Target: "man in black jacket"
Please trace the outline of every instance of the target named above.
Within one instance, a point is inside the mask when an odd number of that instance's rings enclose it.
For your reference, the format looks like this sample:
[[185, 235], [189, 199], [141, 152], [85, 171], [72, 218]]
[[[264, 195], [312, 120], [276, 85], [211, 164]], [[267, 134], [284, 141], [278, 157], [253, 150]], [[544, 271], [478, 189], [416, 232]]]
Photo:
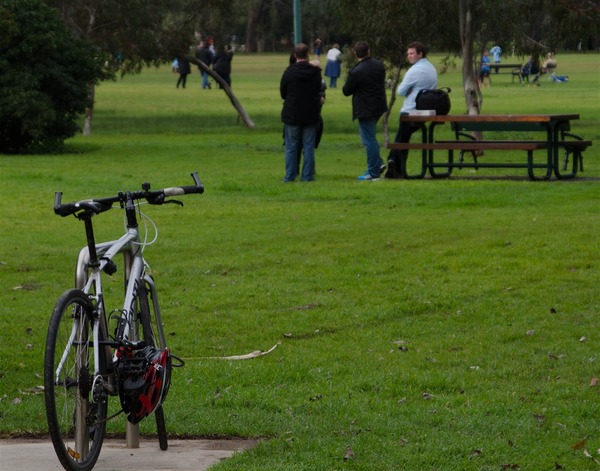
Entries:
[[353, 119], [358, 119], [360, 137], [366, 148], [367, 160], [367, 171], [362, 175], [358, 176], [358, 180], [377, 180], [385, 169], [385, 165], [380, 155], [380, 147], [376, 137], [377, 122], [387, 109], [387, 100], [385, 88], [385, 68], [382, 62], [371, 57], [368, 42], [360, 41], [354, 45], [354, 51], [359, 63], [349, 71], [347, 80], [342, 90], [345, 96], [352, 96], [352, 103]]
[[289, 182], [294, 181], [298, 174], [298, 151], [301, 144], [303, 149], [303, 161], [301, 181], [314, 181], [315, 169], [315, 143], [320, 113], [321, 101], [321, 69], [310, 64], [308, 60], [309, 47], [305, 44], [301, 43], [295, 47], [294, 52], [296, 63], [290, 65], [283, 74], [280, 83], [280, 93], [284, 103], [281, 116], [284, 124], [285, 156], [285, 164], [286, 172], [283, 182]]
[[[224, 45], [221, 51], [214, 57], [213, 62], [213, 70], [226, 82], [229, 87], [231, 87], [231, 64], [233, 57], [233, 52], [229, 45]], [[223, 88], [220, 84], [218, 88]]]

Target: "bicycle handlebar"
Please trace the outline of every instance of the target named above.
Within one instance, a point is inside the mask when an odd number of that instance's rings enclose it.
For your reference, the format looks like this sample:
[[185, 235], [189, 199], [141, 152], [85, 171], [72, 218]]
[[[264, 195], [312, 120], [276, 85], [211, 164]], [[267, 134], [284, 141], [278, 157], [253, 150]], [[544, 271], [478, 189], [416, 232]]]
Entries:
[[195, 185], [173, 187], [151, 191], [149, 182], [141, 184], [143, 189], [129, 192], [119, 192], [117, 196], [94, 199], [89, 199], [71, 203], [62, 204], [62, 192], [55, 192], [54, 213], [63, 217], [78, 213], [92, 216], [111, 209], [113, 204], [119, 202], [122, 206], [126, 203], [128, 196], [132, 201], [144, 199], [150, 204], [161, 205], [168, 202], [167, 197], [195, 193], [202, 194], [204, 191], [204, 187], [196, 171], [191, 174]]

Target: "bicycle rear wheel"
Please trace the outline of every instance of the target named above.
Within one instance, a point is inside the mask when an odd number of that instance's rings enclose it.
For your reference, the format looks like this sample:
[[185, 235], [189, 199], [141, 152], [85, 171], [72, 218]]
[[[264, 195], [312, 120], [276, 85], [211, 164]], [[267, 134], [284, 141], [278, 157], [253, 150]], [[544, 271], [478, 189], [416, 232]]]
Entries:
[[[146, 345], [155, 347], [159, 349], [166, 348], [166, 345], [161, 345], [157, 329], [162, 328], [157, 325], [157, 320], [155, 315], [153, 315], [154, 309], [151, 310], [149, 295], [149, 290], [145, 285], [140, 289], [139, 296], [139, 319], [142, 326], [142, 331], [143, 339]], [[157, 433], [161, 450], [167, 450], [168, 446], [168, 440], [166, 427], [163, 408], [160, 404], [154, 412], [157, 426]], [[153, 303], [157, 301], [154, 298]]]
[[[71, 290], [64, 293], [58, 301], [51, 316], [46, 342], [44, 369], [45, 403], [49, 430], [55, 451], [63, 467], [70, 471], [88, 471], [93, 468], [98, 458], [104, 438], [107, 412], [107, 402], [105, 394], [98, 394], [102, 384], [96, 384], [96, 401], [93, 396], [95, 364], [93, 338], [93, 308], [86, 294], [79, 290]], [[99, 354], [100, 362], [104, 363], [103, 354]], [[104, 371], [101, 364], [99, 370]]]

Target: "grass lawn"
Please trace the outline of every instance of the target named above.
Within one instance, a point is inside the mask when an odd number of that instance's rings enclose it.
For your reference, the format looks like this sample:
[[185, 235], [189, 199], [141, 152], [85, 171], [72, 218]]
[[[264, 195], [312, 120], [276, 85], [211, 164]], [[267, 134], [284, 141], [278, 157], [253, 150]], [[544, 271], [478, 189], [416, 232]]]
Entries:
[[[484, 113], [580, 113], [572, 131], [595, 142], [585, 153], [584, 171], [573, 181], [530, 182], [524, 169], [463, 170], [446, 180], [356, 182], [365, 167], [365, 155], [350, 113], [351, 101], [338, 89], [329, 90], [324, 110], [325, 133], [317, 154], [316, 182], [285, 184], [278, 84], [287, 55], [237, 55], [233, 62], [233, 90], [258, 128], [246, 129], [221, 90], [201, 90], [199, 73], [195, 69], [185, 90], [174, 88], [177, 78], [167, 66], [98, 87], [92, 137], [75, 136], [61, 155], [0, 156], [0, 406], [0, 436], [46, 435], [42, 383], [44, 342], [49, 317], [58, 296], [72, 285], [75, 259], [85, 240], [82, 223], [53, 215], [54, 191], [63, 191], [65, 201], [105, 196], [149, 182], [156, 188], [191, 183], [190, 172], [197, 169], [206, 187], [206, 194], [185, 196], [185, 206], [143, 207], [159, 228], [159, 239], [146, 253], [160, 291], [164, 320], [173, 352], [187, 361], [185, 367], [176, 371], [165, 409], [170, 436], [261, 437], [260, 445], [215, 466], [214, 470], [397, 470], [598, 469], [600, 458], [600, 369], [598, 319], [600, 308], [600, 55], [559, 55], [557, 73], [570, 76], [569, 83], [557, 84], [542, 78], [540, 87], [512, 83], [510, 74], [492, 75], [492, 87], [484, 90]], [[453, 113], [465, 112], [459, 68], [439, 77], [439, 86], [452, 86]], [[122, 229], [122, 214], [113, 210], [96, 219], [98, 239], [113, 237]], [[248, 361], [227, 361], [211, 358], [268, 349], [279, 343], [273, 353]], [[111, 435], [123, 434], [126, 421], [122, 416], [108, 424]], [[141, 423], [142, 434], [154, 434], [153, 419]], [[399, 106], [397, 102], [390, 123], [393, 138]], [[122, 284], [117, 273], [111, 285], [116, 292]], [[344, 459], [348, 446], [355, 458]], [[524, 152], [508, 157], [525, 160]]]

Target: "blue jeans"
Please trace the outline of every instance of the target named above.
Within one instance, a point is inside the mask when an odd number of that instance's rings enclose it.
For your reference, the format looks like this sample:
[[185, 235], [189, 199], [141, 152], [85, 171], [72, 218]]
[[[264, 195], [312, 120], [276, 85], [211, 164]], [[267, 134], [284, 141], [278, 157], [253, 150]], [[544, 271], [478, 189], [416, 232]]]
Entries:
[[284, 124], [285, 153], [285, 172], [284, 182], [289, 182], [294, 181], [298, 174], [298, 167], [301, 151], [304, 156], [301, 179], [303, 181], [310, 181], [314, 180], [315, 170], [315, 146], [317, 130], [317, 124], [308, 126], [294, 125]]
[[209, 78], [209, 76], [207, 72], [201, 71], [202, 81], [202, 87], [203, 89], [208, 88], [210, 87]]
[[383, 163], [380, 154], [380, 147], [376, 137], [376, 130], [378, 119], [372, 118], [359, 118], [359, 132], [362, 142], [366, 149], [367, 159], [367, 171], [373, 178], [379, 178], [380, 174], [379, 170]]

